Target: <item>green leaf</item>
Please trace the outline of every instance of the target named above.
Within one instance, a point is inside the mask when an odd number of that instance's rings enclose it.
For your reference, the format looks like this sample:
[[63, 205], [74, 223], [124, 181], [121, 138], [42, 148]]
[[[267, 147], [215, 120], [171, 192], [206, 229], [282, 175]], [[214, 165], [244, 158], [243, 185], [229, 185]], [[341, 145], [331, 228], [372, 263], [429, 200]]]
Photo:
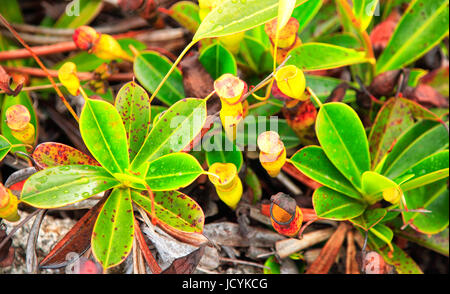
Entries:
[[[314, 92], [321, 101], [321, 102], [325, 102], [331, 93], [341, 84], [345, 81], [334, 78], [325, 76], [318, 76], [305, 74], [306, 83]], [[348, 88], [342, 102], [349, 103], [347, 102], [352, 102], [356, 100], [356, 92]]]
[[[281, 112], [282, 108], [284, 107], [284, 103], [279, 100], [269, 98], [268, 103], [263, 105], [260, 105], [249, 110], [248, 114], [256, 117], [263, 116], [268, 117], [273, 116]], [[249, 96], [248, 101], [252, 101], [256, 100], [256, 99], [252, 97], [250, 98]], [[250, 104], [251, 106], [259, 102], [255, 102]]]
[[382, 208], [376, 208], [378, 209], [374, 209], [366, 210], [361, 216], [351, 219], [350, 218], [350, 222], [366, 231], [370, 230], [372, 228], [376, 225], [381, 221], [383, 220], [387, 213], [387, 210]]
[[[134, 72], [139, 82], [150, 92], [154, 92], [157, 88], [160, 82], [173, 65], [170, 60], [156, 52], [146, 51], [136, 56], [134, 63]], [[182, 74], [179, 69], [177, 67], [171, 74], [158, 93], [156, 97], [164, 103], [170, 106], [185, 97]]]
[[[277, 17], [278, 13], [278, 4], [279, 0], [246, 0], [242, 1], [232, 0], [224, 0], [223, 3], [209, 13], [205, 18], [201, 24], [193, 38], [193, 43], [205, 38], [219, 37], [233, 34], [251, 29], [267, 22]], [[296, 6], [300, 5], [306, 2], [306, 0], [296, 0]]]
[[70, 165], [48, 168], [34, 174], [25, 182], [21, 196], [21, 201], [35, 207], [44, 208], [56, 208], [77, 202], [88, 198], [94, 195], [105, 191], [121, 184], [109, 174], [104, 168], [95, 166], [85, 165]]
[[310, 0], [308, 1], [302, 5], [294, 9], [293, 14], [292, 12], [292, 17], [296, 18], [299, 22], [299, 30], [297, 31], [301, 32], [308, 24], [314, 17], [319, 11], [323, 4], [323, 0]]
[[449, 32], [449, 0], [437, 0], [433, 1], [425, 0], [413, 0], [399, 23], [386, 48], [377, 61], [377, 74], [391, 70], [399, 69], [415, 61], [425, 54], [439, 43]]
[[[111, 87], [109, 87], [107, 88], [105, 93], [98, 93], [90, 89], [88, 84], [87, 83], [83, 85], [82, 86], [82, 87], [86, 87], [84, 90], [87, 96], [90, 97], [94, 96], [95, 95], [99, 97], [103, 100], [112, 104], [114, 104], [114, 95]], [[62, 89], [66, 91], [68, 90], [66, 89]]]
[[312, 179], [329, 188], [344, 194], [355, 199], [362, 199], [362, 196], [352, 185], [336, 168], [329, 160], [321, 147], [315, 146], [308, 146], [298, 151], [291, 159], [292, 164], [303, 173]]
[[373, 59], [367, 58], [365, 52], [324, 43], [315, 43], [311, 42], [302, 45], [294, 49], [290, 52], [291, 58], [285, 63], [288, 65], [294, 65], [303, 70], [321, 70], [337, 68], [360, 63], [373, 62]]
[[107, 199], [100, 212], [94, 227], [91, 241], [92, 251], [95, 257], [105, 269], [112, 267], [119, 264], [124, 261], [131, 251], [134, 237], [134, 219], [132, 202], [131, 197], [131, 192], [129, 188], [116, 188]]
[[243, 161], [243, 156], [241, 150], [229, 140], [227, 136], [222, 132], [218, 136], [214, 136], [214, 142], [212, 143], [211, 150], [206, 150], [206, 159], [208, 166], [210, 166], [215, 163], [219, 162], [220, 163], [232, 163], [236, 166], [238, 173], [242, 167]]
[[437, 126], [437, 123], [432, 121], [423, 120], [418, 122], [409, 128], [402, 134], [398, 137], [393, 147], [389, 153], [381, 160], [375, 170], [380, 171], [380, 173], [384, 174], [384, 170], [386, 169], [387, 165], [391, 164], [394, 159], [405, 149], [411, 144], [420, 136], [424, 133]]
[[340, 172], [356, 187], [361, 187], [361, 175], [366, 171], [370, 170], [370, 157], [368, 143], [365, 131], [363, 125], [355, 111], [348, 105], [341, 103], [327, 103], [322, 106], [318, 114], [316, 121], [316, 133], [319, 141], [325, 153], [329, 159]]
[[[182, 193], [175, 191], [167, 191], [165, 192], [155, 192], [154, 195], [155, 213], [158, 220], [178, 230], [185, 232], [191, 232], [202, 233], [204, 224], [204, 214], [200, 206], [188, 196]], [[146, 191], [140, 192], [132, 190], [132, 200], [148, 212], [151, 212], [151, 200]]]
[[228, 51], [225, 47], [218, 43], [215, 44], [213, 44], [205, 49], [203, 51], [200, 55], [199, 60], [207, 71], [211, 76], [215, 80], [224, 74], [229, 73], [237, 76], [237, 67], [236, 62], [232, 53]]
[[[12, 135], [11, 130], [8, 126], [6, 122], [6, 110], [11, 106], [19, 104], [26, 107], [30, 113], [31, 118], [30, 123], [34, 126], [35, 130], [35, 143], [37, 140], [39, 129], [38, 118], [34, 109], [33, 104], [30, 97], [27, 92], [22, 91], [16, 96], [9, 96], [5, 94], [1, 111], [1, 120], [0, 124], [1, 130], [1, 134], [13, 145], [20, 144], [24, 144]], [[13, 152], [18, 151], [27, 152], [25, 147], [13, 147], [12, 150]]]
[[8, 154], [12, 147], [11, 143], [7, 140], [4, 136], [0, 135], [0, 161], [2, 161], [4, 157]]
[[408, 209], [425, 209], [431, 211], [431, 213], [407, 212], [402, 212], [403, 218], [405, 223], [410, 223], [411, 226], [418, 231], [427, 234], [437, 234], [449, 226], [449, 192], [447, 188], [447, 180], [443, 180], [409, 191], [405, 193], [405, 198]]
[[292, 148], [297, 146], [300, 144], [300, 140], [293, 130], [292, 130], [284, 119], [272, 119], [264, 117], [257, 117], [249, 115], [240, 124], [237, 129], [236, 144], [240, 149], [243, 149], [243, 146], [248, 146], [252, 150], [256, 150], [257, 146], [257, 137], [262, 133], [266, 131], [277, 131], [280, 137], [284, 144], [286, 149]]
[[[162, 112], [166, 111], [168, 108], [163, 106], [153, 105], [151, 107], [151, 117], [150, 121], [153, 122], [156, 118], [160, 116]], [[151, 130], [150, 128], [149, 131]]]
[[404, 192], [410, 190], [432, 183], [445, 178], [449, 178], [449, 151], [445, 150], [434, 154], [424, 159], [420, 162], [404, 173], [404, 175], [411, 174], [415, 176], [413, 177], [401, 185], [401, 187]]
[[74, 148], [64, 144], [50, 142], [46, 142], [41, 144], [36, 147], [32, 154], [32, 156], [36, 163], [43, 169], [43, 168], [59, 166], [68, 165], [88, 165], [99, 166], [98, 162], [89, 156]]
[[430, 235], [420, 233], [410, 228], [407, 228], [403, 230], [396, 228], [394, 231], [396, 236], [399, 236], [417, 244], [423, 247], [427, 248], [444, 255], [449, 257], [449, 230], [448, 228], [438, 234]]
[[265, 262], [264, 264], [265, 268], [263, 269], [263, 273], [266, 274], [280, 274], [281, 272], [280, 265], [277, 260], [275, 256], [270, 256]]
[[353, 12], [355, 16], [359, 21], [361, 25], [361, 30], [366, 30], [370, 23], [372, 19], [378, 4], [378, 0], [353, 0]]
[[207, 111], [206, 110], [206, 100], [189, 98], [181, 100], [168, 109], [159, 119], [154, 125], [151, 131], [147, 136], [143, 145], [134, 159], [131, 165], [131, 170], [136, 171], [145, 163], [167, 154], [181, 151], [199, 134], [206, 120]]
[[408, 106], [401, 99], [391, 98], [383, 105], [376, 118], [369, 136], [369, 143], [372, 162], [372, 168], [375, 168], [380, 162], [401, 134], [414, 124], [413, 116]]
[[399, 139], [392, 150], [387, 157], [382, 172], [385, 175], [390, 178], [394, 178], [398, 177], [418, 162], [432, 154], [438, 151], [445, 149], [449, 143], [447, 130], [443, 125], [439, 124], [426, 131], [426, 128], [430, 126], [430, 123], [419, 123], [404, 133]]
[[253, 195], [253, 200], [252, 198], [251, 204], [256, 205], [261, 199], [263, 193], [261, 184], [259, 179], [253, 170], [249, 167], [247, 167], [247, 173], [245, 178], [245, 182], [247, 185], [251, 190]]
[[144, 89], [134, 82], [129, 82], [120, 89], [116, 97], [115, 106], [119, 113], [123, 122], [125, 128], [128, 141], [128, 149], [130, 161], [132, 161], [141, 147], [149, 130], [151, 122], [151, 107], [149, 97], [147, 93]]
[[152, 191], [165, 191], [176, 190], [180, 188], [185, 187], [192, 183], [197, 177], [201, 175], [204, 171], [194, 156], [186, 153], [173, 153], [161, 157], [151, 162], [150, 163], [145, 179], [146, 182]]
[[380, 240], [391, 247], [392, 245], [393, 236], [393, 232], [390, 228], [385, 225], [381, 223], [379, 223], [374, 226], [375, 227], [370, 228], [369, 232], [375, 236]]
[[245, 35], [252, 38], [260, 43], [266, 48], [270, 48], [271, 44], [271, 42], [269, 36], [266, 34], [265, 29], [265, 24], [262, 24], [252, 29], [245, 32]]
[[361, 44], [357, 37], [356, 38], [353, 34], [347, 33], [337, 33], [339, 34], [325, 35], [324, 35], [317, 39], [317, 42], [326, 43], [334, 45], [343, 47], [348, 48], [358, 49], [361, 48]]
[[80, 132], [84, 142], [91, 153], [98, 162], [107, 170], [112, 174], [117, 173], [121, 173], [129, 167], [129, 160], [126, 131], [119, 114], [115, 108], [109, 103], [98, 100], [87, 99], [80, 117]]
[[11, 23], [23, 23], [23, 17], [21, 9], [19, 4], [17, 0], [11, 0], [3, 2], [0, 6], [0, 14], [2, 14], [5, 18], [7, 20]]
[[[421, 69], [411, 69], [410, 72], [408, 82], [408, 86], [416, 88], [414, 87], [417, 87], [419, 85], [420, 81], [428, 72], [428, 71]], [[448, 97], [448, 94], [447, 95]]]
[[89, 24], [100, 12], [103, 6], [103, 0], [78, 0], [69, 2], [60, 18], [56, 22], [54, 26], [56, 28], [70, 28], [75, 29], [80, 26]]
[[199, 15], [199, 6], [193, 2], [187, 1], [179, 1], [170, 7], [169, 11], [169, 15], [174, 19], [182, 26], [186, 28], [190, 32], [194, 34], [197, 30], [201, 22]]
[[323, 218], [335, 220], [347, 220], [352, 219], [361, 215], [366, 210], [366, 205], [361, 202], [356, 200], [336, 191], [324, 186], [316, 190], [313, 195], [313, 202], [314, 208], [318, 217]]
[[382, 198], [375, 197], [385, 190], [391, 188], [398, 188], [398, 184], [386, 177], [375, 172], [368, 171], [363, 173], [362, 178], [362, 190], [365, 196], [370, 200], [378, 200]]
[[238, 62], [240, 67], [248, 68], [255, 73], [271, 72], [273, 64], [273, 58], [270, 51], [270, 47], [266, 46], [255, 38], [247, 35], [245, 35], [243, 40], [240, 45], [239, 53], [237, 62]]

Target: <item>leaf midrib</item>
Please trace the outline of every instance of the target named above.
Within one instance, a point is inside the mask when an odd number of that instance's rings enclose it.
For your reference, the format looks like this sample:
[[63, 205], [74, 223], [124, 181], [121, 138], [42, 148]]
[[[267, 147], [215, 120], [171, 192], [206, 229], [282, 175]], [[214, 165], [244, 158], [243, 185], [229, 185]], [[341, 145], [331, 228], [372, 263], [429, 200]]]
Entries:
[[[349, 158], [353, 166], [359, 174], [360, 175], [356, 175], [359, 176], [360, 181], [361, 181], [360, 176], [361, 178], [361, 172], [362, 172], [358, 167], [354, 161], [346, 145], [343, 141], [337, 129], [326, 110], [324, 109], [323, 108], [324, 114], [327, 118], [329, 120], [330, 124], [337, 135], [338, 138], [344, 148], [345, 152]], [[354, 185], [356, 189], [360, 190], [358, 189], [360, 188]], [[350, 182], [352, 181], [349, 179], [343, 174]]]
[[[138, 56], [138, 58], [141, 57], [140, 59], [155, 73], [156, 73], [157, 76], [162, 79], [164, 78], [162, 74], [156, 70], [156, 68], [144, 58], [142, 54]], [[178, 97], [184, 97], [184, 93], [179, 92], [178, 89], [175, 88], [170, 81], [170, 75], [169, 78], [165, 84], [164, 82], [164, 86], [166, 86], [176, 93]], [[180, 74], [179, 72], [175, 71], [176, 72], [179, 74]], [[153, 54], [151, 53], [146, 53], [149, 54]], [[172, 78], [174, 77], [171, 74]], [[164, 61], [168, 62], [165, 60], [164, 60]]]
[[[411, 46], [408, 45], [414, 41], [415, 41], [417, 35], [421, 33], [427, 29], [430, 23], [431, 23], [435, 20], [436, 16], [436, 15], [441, 13], [441, 10], [445, 9], [446, 5], [446, 2], [443, 2], [443, 5], [437, 9], [413, 35], [408, 38], [408, 39], [396, 52], [383, 67], [378, 70], [379, 73], [384, 72], [386, 68], [390, 68], [388, 67], [398, 58], [394, 58], [404, 51]], [[415, 2], [413, 7], [412, 5], [405, 14], [409, 13], [411, 9], [415, 8]], [[392, 40], [395, 40], [394, 39], [397, 34], [395, 32], [393, 36], [392, 35]], [[390, 48], [390, 46], [388, 46], [385, 51], [386, 53]], [[397, 26], [399, 27], [404, 23], [402, 22]]]
[[[120, 172], [124, 172], [123, 171], [116, 159], [109, 145], [109, 143], [106, 139], [101, 128], [94, 111], [93, 110], [91, 106], [90, 102], [87, 101], [86, 103], [89, 108], [90, 111], [94, 121], [103, 140], [107, 148], [108, 152], [113, 160], [116, 166], [119, 170]], [[109, 169], [105, 167], [104, 168], [109, 171]]]
[[[183, 122], [182, 122], [173, 130], [172, 135], [167, 136], [167, 137], [164, 141], [160, 143], [157, 149], [156, 149], [148, 156], [146, 158], [138, 167], [134, 166], [134, 162], [141, 152], [143, 147], [146, 145], [147, 141], [153, 133], [153, 131], [158, 124], [161, 119], [159, 120], [150, 132], [142, 145], [139, 151], [136, 155], [131, 165], [132, 168], [136, 169], [140, 168], [143, 164], [151, 158], [160, 150], [161, 150], [165, 143], [172, 137], [173, 133], [174, 133], [179, 130], [182, 125], [193, 116], [195, 111], [192, 111], [186, 118]], [[204, 100], [198, 99], [201, 100], [201, 101], [195, 109], [196, 109], [206, 102], [206, 100]], [[196, 137], [198, 133], [193, 136], [194, 139]], [[203, 127], [204, 122], [201, 126]], [[201, 129], [198, 131], [201, 132]], [[190, 143], [189, 141], [188, 144]]]

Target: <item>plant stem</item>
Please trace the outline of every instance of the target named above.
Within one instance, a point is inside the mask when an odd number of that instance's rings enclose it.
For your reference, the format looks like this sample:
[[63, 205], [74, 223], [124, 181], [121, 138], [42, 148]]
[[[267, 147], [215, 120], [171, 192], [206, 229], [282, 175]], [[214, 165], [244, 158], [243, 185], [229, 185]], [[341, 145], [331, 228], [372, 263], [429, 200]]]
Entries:
[[196, 41], [192, 40], [186, 47], [174, 63], [169, 71], [163, 79], [159, 85], [150, 98], [150, 103], [151, 103], [158, 93], [162, 87], [176, 67], [189, 50], [196, 44]]
[[319, 98], [316, 95], [310, 87], [308, 87], [306, 88], [308, 92], [317, 104], [318, 104], [318, 105], [320, 109], [323, 105]]
[[369, 58], [374, 61], [371, 62], [372, 68], [372, 73], [374, 77], [376, 73], [376, 71], [375, 56], [371, 40], [366, 30], [363, 30], [359, 21], [355, 16], [347, 0], [337, 0], [342, 8], [343, 8], [348, 17], [350, 18], [353, 26], [359, 35], [360, 39], [363, 41], [363, 45], [365, 49], [368, 58]]

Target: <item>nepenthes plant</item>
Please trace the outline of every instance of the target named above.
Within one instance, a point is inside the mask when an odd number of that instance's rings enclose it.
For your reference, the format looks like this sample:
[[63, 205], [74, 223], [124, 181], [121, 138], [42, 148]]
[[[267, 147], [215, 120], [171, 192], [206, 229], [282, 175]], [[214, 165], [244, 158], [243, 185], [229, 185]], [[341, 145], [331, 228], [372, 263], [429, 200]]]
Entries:
[[[209, 186], [212, 195], [217, 195], [227, 213], [240, 214], [243, 208], [256, 207], [270, 229], [290, 238], [299, 238], [307, 228], [323, 220], [339, 222], [335, 235], [351, 232], [366, 239], [361, 251], [372, 250], [367, 256], [378, 256], [401, 273], [420, 273], [420, 269], [396, 242], [396, 236], [405, 237], [409, 228], [422, 237], [448, 232], [448, 175], [448, 95], [436, 76], [445, 80], [445, 72], [432, 72], [429, 84], [424, 83], [427, 72], [419, 67], [423, 56], [439, 47], [448, 62], [448, 48], [443, 41], [448, 35], [448, 0], [428, 1], [389, 1], [335, 0], [199, 0], [198, 4], [190, 1], [181, 1], [156, 11], [172, 18], [188, 31], [192, 38], [177, 57], [160, 48], [148, 50], [146, 45], [132, 38], [115, 37], [90, 27], [85, 19], [63, 19], [54, 25], [68, 23], [75, 30], [72, 36], [75, 46], [82, 51], [54, 65], [62, 90], [49, 77], [59, 97], [74, 118], [89, 155], [62, 143], [48, 142], [37, 144], [39, 137], [38, 116], [27, 92], [14, 93], [9, 84], [4, 88], [10, 93], [2, 104], [0, 159], [11, 153], [38, 169], [19, 187], [0, 187], [0, 216], [10, 221], [18, 220], [18, 202], [41, 209], [55, 209], [94, 199], [99, 201], [74, 228], [87, 234], [92, 253], [105, 271], [122, 263], [130, 254], [136, 243], [143, 242], [138, 220], [149, 226], [156, 225], [182, 240], [204, 246], [206, 241], [200, 237], [205, 226], [205, 214], [199, 204], [183, 192], [186, 187]], [[268, 194], [276, 181], [284, 183], [293, 194], [292, 178], [310, 191], [312, 207], [307, 211], [291, 196], [283, 192]], [[305, 273], [327, 273], [337, 256], [324, 251], [338, 243], [332, 236], [324, 246], [320, 256]], [[114, 96], [108, 81], [119, 63], [133, 71]], [[80, 117], [64, 97], [78, 97], [82, 104]], [[64, 253], [64, 238], [44, 260], [43, 265], [59, 250]], [[304, 258], [298, 250], [287, 255], [292, 260]], [[432, 237], [424, 246], [437, 250]], [[327, 258], [328, 267], [318, 269], [317, 264]], [[79, 68], [92, 79], [80, 80]], [[277, 259], [270, 257], [265, 265], [271, 266]], [[392, 31], [387, 38], [384, 34], [387, 26]], [[151, 272], [162, 272], [154, 265]]]

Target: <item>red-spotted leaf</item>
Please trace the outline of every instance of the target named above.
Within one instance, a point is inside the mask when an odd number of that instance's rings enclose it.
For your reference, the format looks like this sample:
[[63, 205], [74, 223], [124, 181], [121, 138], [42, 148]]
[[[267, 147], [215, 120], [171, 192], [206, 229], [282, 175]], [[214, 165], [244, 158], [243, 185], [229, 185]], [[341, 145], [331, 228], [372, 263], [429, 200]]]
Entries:
[[[401, 249], [395, 244], [392, 244], [394, 250], [392, 254], [390, 254], [390, 248], [382, 243], [376, 243], [371, 240], [370, 244], [376, 251], [382, 255], [384, 260], [389, 264], [394, 266], [398, 274], [424, 274], [420, 268], [413, 259], [409, 256]], [[371, 238], [369, 233], [369, 239]]]
[[113, 178], [104, 168], [95, 166], [85, 165], [71, 165], [48, 168], [34, 174], [26, 181], [21, 194], [21, 201], [35, 207], [44, 208], [54, 208], [63, 206], [77, 202], [120, 185], [119, 181]]
[[352, 219], [350, 219], [350, 222], [366, 231], [367, 231], [373, 227], [377, 224], [386, 216], [388, 210], [384, 209], [380, 208], [381, 209], [375, 209], [367, 210], [360, 216], [356, 218]]
[[190, 184], [199, 176], [204, 172], [204, 170], [194, 156], [186, 153], [176, 153], [163, 156], [151, 162], [149, 165], [145, 180], [152, 191], [166, 191], [175, 190], [186, 186]]
[[[155, 213], [158, 220], [178, 230], [185, 232], [191, 232], [200, 233], [203, 231], [204, 221], [204, 214], [200, 206], [193, 200], [185, 194], [175, 191], [167, 191], [163, 192], [154, 192], [155, 208]], [[134, 202], [135, 202], [145, 210], [150, 213], [151, 211], [151, 200], [146, 191], [140, 192], [133, 190], [131, 195]]]
[[345, 220], [352, 219], [361, 215], [365, 211], [367, 204], [363, 203], [359, 201], [327, 187], [323, 186], [316, 190], [313, 195], [313, 203], [315, 211], [318, 217], [327, 219], [338, 220]]
[[190, 98], [184, 99], [178, 102], [171, 107], [159, 118], [146, 138], [142, 147], [134, 159], [131, 165], [131, 169], [135, 172], [139, 170], [146, 163], [164, 155], [183, 150], [200, 132], [206, 120], [206, 100]]
[[50, 167], [60, 166], [67, 165], [87, 165], [100, 166], [98, 162], [89, 156], [74, 148], [64, 144], [51, 142], [47, 142], [41, 144], [37, 146], [32, 155], [32, 156], [35, 161], [42, 169]]
[[124, 261], [131, 251], [134, 237], [134, 219], [132, 202], [131, 197], [131, 192], [129, 188], [115, 188], [108, 198], [103, 207], [95, 224], [91, 241], [92, 251], [95, 257], [105, 269], [119, 264]]
[[369, 143], [372, 162], [372, 168], [374, 168], [383, 158], [390, 149], [394, 143], [402, 133], [415, 123], [414, 121], [412, 113], [407, 104], [405, 104], [403, 99], [392, 98], [387, 101], [379, 112], [369, 136]]
[[80, 132], [84, 142], [91, 153], [98, 162], [108, 171], [112, 174], [117, 173], [121, 173], [128, 168], [129, 164], [128, 148], [126, 132], [120, 116], [116, 109], [109, 103], [98, 100], [87, 99], [80, 117]]
[[135, 82], [129, 82], [120, 89], [116, 97], [115, 106], [121, 117], [125, 128], [128, 141], [128, 149], [130, 161], [132, 161], [141, 147], [148, 132], [151, 122], [151, 107], [149, 97], [146, 91]]
[[352, 185], [336, 168], [330, 161], [325, 154], [322, 148], [317, 146], [308, 146], [298, 151], [291, 159], [292, 164], [303, 173], [312, 179], [320, 183], [321, 184], [355, 199], [362, 199], [362, 196]]

